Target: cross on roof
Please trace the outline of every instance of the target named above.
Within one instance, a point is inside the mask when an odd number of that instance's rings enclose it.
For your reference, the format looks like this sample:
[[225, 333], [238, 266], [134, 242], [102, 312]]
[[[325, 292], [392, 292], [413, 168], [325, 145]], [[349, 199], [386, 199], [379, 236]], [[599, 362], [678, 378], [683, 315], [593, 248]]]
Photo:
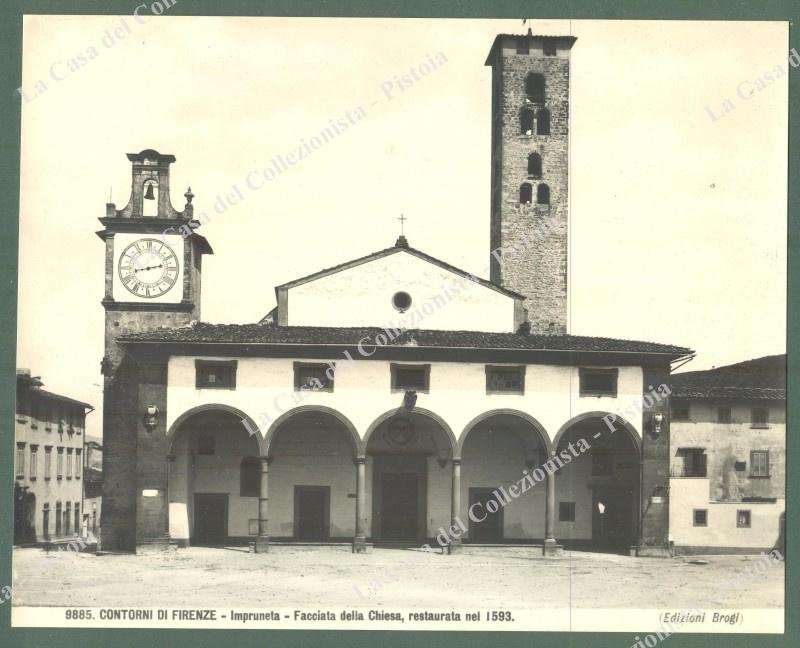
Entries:
[[404, 234], [404, 222], [409, 219], [402, 214], [401, 215], [397, 220], [399, 220], [401, 224], [401, 236], [405, 235]]

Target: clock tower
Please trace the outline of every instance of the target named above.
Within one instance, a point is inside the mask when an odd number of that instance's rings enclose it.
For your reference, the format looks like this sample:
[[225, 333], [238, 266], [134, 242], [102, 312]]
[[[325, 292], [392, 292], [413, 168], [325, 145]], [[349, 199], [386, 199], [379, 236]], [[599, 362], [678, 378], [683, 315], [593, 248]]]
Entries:
[[132, 164], [132, 182], [129, 202], [120, 210], [112, 203], [107, 203], [105, 217], [99, 219], [104, 228], [97, 233], [105, 245], [105, 293], [101, 303], [105, 310], [105, 345], [101, 368], [104, 378], [104, 402], [103, 425], [104, 465], [103, 507], [101, 543], [104, 549], [127, 551], [167, 536], [165, 466], [170, 450], [166, 445], [166, 358], [128, 357], [117, 341], [120, 336], [160, 327], [180, 327], [200, 318], [200, 281], [202, 255], [213, 253], [208, 242], [194, 231], [199, 224], [193, 218], [192, 193], [190, 187], [185, 194], [186, 202], [182, 211], [175, 210], [170, 201], [169, 169], [176, 157], [148, 149], [126, 155]]

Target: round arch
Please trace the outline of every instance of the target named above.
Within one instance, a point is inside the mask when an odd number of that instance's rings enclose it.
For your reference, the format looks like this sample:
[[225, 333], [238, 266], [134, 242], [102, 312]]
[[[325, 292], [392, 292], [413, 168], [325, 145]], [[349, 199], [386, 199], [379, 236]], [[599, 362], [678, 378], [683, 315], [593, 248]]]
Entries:
[[440, 416], [429, 410], [415, 406], [413, 409], [408, 410], [404, 408], [396, 408], [384, 413], [374, 420], [367, 430], [362, 444], [360, 458], [365, 456], [369, 441], [373, 433], [381, 424], [398, 415], [403, 414], [415, 414], [427, 417], [436, 423], [446, 434], [450, 442], [451, 450], [453, 459], [460, 459], [460, 454], [457, 454], [458, 442], [451, 428]]
[[561, 426], [553, 440], [552, 446], [553, 450], [557, 452], [560, 441], [567, 432], [577, 424], [590, 419], [601, 419], [606, 416], [615, 416], [614, 424], [620, 429], [624, 430], [636, 450], [637, 459], [641, 460], [641, 438], [633, 425], [619, 415], [610, 412], [598, 411], [592, 411], [575, 416]]
[[267, 446], [265, 439], [255, 421], [248, 415], [241, 410], [229, 405], [214, 403], [216, 404], [203, 404], [190, 409], [181, 414], [172, 424], [167, 433], [167, 440], [169, 448], [171, 449], [176, 434], [184, 423], [191, 417], [202, 413], [213, 412], [225, 412], [234, 415], [240, 419], [245, 430], [249, 432], [251, 436], [255, 436], [259, 448], [259, 452], [262, 456], [266, 456]]
[[264, 451], [265, 456], [268, 456], [268, 452], [271, 450], [272, 444], [280, 427], [293, 417], [306, 413], [316, 413], [329, 415], [342, 424], [347, 432], [348, 439], [351, 443], [355, 459], [356, 458], [363, 456], [360, 437], [355, 427], [348, 418], [336, 410], [325, 406], [317, 405], [303, 405], [292, 409], [284, 413], [275, 420], [270, 426], [265, 436]]
[[518, 410], [503, 408], [488, 411], [479, 415], [474, 418], [466, 425], [459, 438], [457, 444], [457, 458], [461, 457], [464, 445], [469, 435], [473, 430], [477, 426], [484, 421], [495, 416], [508, 416], [517, 418], [529, 424], [534, 430], [545, 449], [549, 458], [551, 454], [554, 446], [551, 445], [547, 432], [543, 425], [536, 419], [532, 416], [524, 412]]

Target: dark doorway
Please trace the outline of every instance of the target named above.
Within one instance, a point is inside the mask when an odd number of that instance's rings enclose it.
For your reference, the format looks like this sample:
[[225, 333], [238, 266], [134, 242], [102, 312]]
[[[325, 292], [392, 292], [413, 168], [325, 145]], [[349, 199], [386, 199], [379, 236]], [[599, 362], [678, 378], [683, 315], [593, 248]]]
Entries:
[[417, 529], [418, 511], [418, 495], [417, 486], [418, 478], [416, 473], [391, 473], [387, 472], [382, 475], [382, 490], [381, 507], [382, 513], [381, 538], [387, 540], [416, 540], [418, 535]]
[[45, 541], [50, 539], [49, 527], [50, 529], [50, 515], [49, 504], [46, 503], [43, 511], [43, 515], [42, 536]]
[[427, 527], [427, 457], [422, 454], [382, 454], [374, 456], [373, 471], [373, 529], [373, 539], [394, 544], [413, 544], [425, 542]]
[[[469, 540], [474, 543], [498, 543], [503, 541], [503, 521], [502, 508], [492, 495], [495, 489], [489, 488], [469, 488], [469, 506], [474, 515], [470, 515], [469, 528]], [[494, 501], [492, 508], [497, 505], [497, 510], [493, 513], [486, 507], [490, 501]]]
[[36, 542], [35, 527], [36, 498], [33, 493], [28, 492], [25, 488], [15, 484], [14, 517], [14, 544], [20, 544]]
[[602, 551], [622, 552], [627, 554], [634, 543], [632, 536], [632, 517], [633, 495], [631, 491], [622, 489], [595, 488], [593, 492], [592, 523], [592, 542], [595, 548]]
[[295, 486], [294, 493], [294, 526], [296, 539], [306, 541], [320, 541], [329, 539], [330, 533], [329, 513], [330, 501], [330, 487], [314, 486]]
[[201, 545], [223, 545], [227, 540], [228, 500], [228, 494], [195, 494], [194, 503], [194, 532], [193, 543]]

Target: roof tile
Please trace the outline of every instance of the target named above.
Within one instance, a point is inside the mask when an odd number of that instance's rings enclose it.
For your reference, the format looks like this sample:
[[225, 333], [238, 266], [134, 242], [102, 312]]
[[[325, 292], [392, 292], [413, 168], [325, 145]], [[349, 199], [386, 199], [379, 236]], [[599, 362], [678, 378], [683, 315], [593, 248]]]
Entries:
[[437, 348], [465, 348], [644, 353], [679, 356], [691, 353], [689, 348], [648, 342], [597, 337], [566, 335], [537, 335], [455, 330], [430, 330], [418, 329], [392, 332], [380, 327], [337, 327], [281, 326], [273, 324], [219, 324], [197, 323], [191, 327], [155, 329], [119, 337], [120, 342], [262, 344], [285, 345], [356, 345], [365, 338], [372, 341], [379, 335], [387, 339], [386, 346], [411, 346]]

